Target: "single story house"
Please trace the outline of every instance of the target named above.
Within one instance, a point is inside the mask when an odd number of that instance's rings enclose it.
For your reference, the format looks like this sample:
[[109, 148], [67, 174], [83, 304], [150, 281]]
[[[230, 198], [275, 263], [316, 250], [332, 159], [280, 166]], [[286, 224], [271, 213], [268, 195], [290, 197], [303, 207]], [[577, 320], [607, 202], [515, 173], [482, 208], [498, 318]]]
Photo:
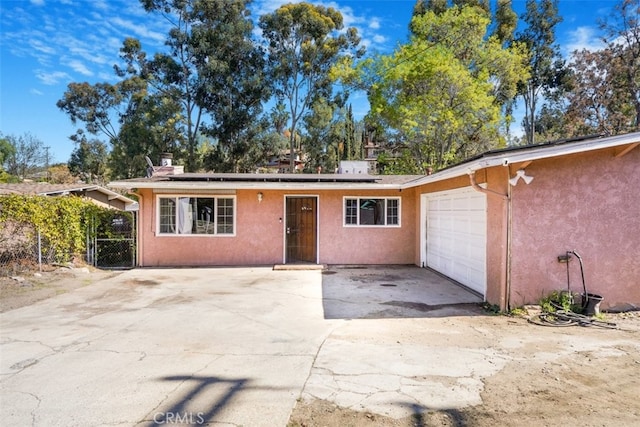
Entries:
[[538, 302], [546, 292], [567, 288], [567, 272], [571, 271], [571, 289], [577, 292], [583, 290], [578, 262], [560, 263], [558, 257], [574, 250], [581, 255], [588, 292], [605, 296], [601, 308], [617, 309], [640, 307], [640, 133], [608, 137], [591, 137], [490, 151], [457, 165], [426, 176], [386, 176], [354, 174], [169, 174], [112, 182], [113, 187], [129, 189], [140, 197], [138, 264], [142, 266], [189, 266], [295, 264], [411, 264], [431, 268], [481, 294], [486, 301], [505, 309]]
[[39, 195], [48, 196], [63, 196], [72, 195], [82, 197], [94, 203], [98, 206], [126, 211], [135, 211], [139, 208], [137, 202], [123, 195], [98, 185], [81, 183], [77, 184], [51, 184], [44, 182], [38, 182], [36, 183], [0, 183], [0, 195], [5, 194]]

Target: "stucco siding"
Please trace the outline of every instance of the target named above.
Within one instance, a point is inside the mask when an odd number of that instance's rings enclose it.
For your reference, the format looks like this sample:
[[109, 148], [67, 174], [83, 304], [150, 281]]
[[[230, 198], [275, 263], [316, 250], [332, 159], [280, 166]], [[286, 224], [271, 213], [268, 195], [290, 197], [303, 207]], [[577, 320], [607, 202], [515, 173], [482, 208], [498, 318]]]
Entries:
[[[236, 192], [236, 236], [158, 236], [156, 232], [156, 196], [148, 189], [142, 193], [140, 229], [141, 266], [197, 266], [220, 265], [266, 265], [284, 262], [285, 196], [317, 196], [319, 217], [318, 229], [319, 249], [319, 262], [326, 264], [411, 264], [414, 259], [415, 202], [410, 191], [405, 194], [398, 191], [286, 191], [240, 190]], [[343, 196], [401, 197], [401, 227], [343, 227]], [[264, 194], [260, 203], [257, 197], [258, 191]]]
[[215, 236], [201, 235], [179, 236], [161, 236], [156, 233], [156, 220], [157, 198], [149, 190], [143, 193], [143, 202], [141, 226], [141, 236], [143, 241], [141, 262], [143, 266], [196, 266], [219, 265], [260, 265], [281, 262], [282, 256], [282, 226], [279, 220], [283, 205], [265, 197], [262, 202], [258, 202], [256, 192], [238, 191], [236, 195], [236, 228], [234, 236]]
[[[342, 191], [320, 192], [320, 262], [326, 264], [413, 264], [415, 257], [415, 231], [416, 224], [414, 191], [352, 191]], [[401, 197], [401, 227], [359, 226], [346, 228], [343, 224], [343, 200], [344, 196], [359, 197]]]
[[[535, 161], [525, 169], [534, 179], [530, 186], [521, 182], [512, 189], [513, 227], [511, 285], [511, 306], [538, 302], [542, 295], [554, 290], [567, 288], [567, 265], [558, 262], [557, 257], [569, 250], [576, 250], [583, 257], [586, 283], [588, 292], [605, 296], [601, 307], [622, 308], [632, 304], [640, 307], [640, 149], [636, 148], [622, 157], [615, 158], [613, 149], [603, 150], [544, 160]], [[578, 292], [583, 291], [578, 260], [574, 258], [570, 263], [571, 290]]]
[[[508, 209], [508, 202], [506, 198], [491, 194], [487, 196], [487, 289], [485, 297], [488, 303], [499, 305], [502, 309], [506, 308], [507, 302], [507, 251]], [[488, 189], [500, 195], [507, 195], [508, 189], [508, 171], [506, 167], [499, 166], [485, 170], [485, 181]]]

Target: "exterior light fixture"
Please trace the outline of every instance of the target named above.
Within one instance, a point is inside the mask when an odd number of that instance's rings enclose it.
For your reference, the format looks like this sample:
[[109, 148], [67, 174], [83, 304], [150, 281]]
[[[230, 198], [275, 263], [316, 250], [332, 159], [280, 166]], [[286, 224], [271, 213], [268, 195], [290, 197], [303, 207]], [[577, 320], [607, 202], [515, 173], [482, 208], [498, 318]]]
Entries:
[[257, 195], [257, 199], [259, 203], [262, 202], [263, 198], [263, 194], [262, 192], [258, 192]]
[[526, 171], [524, 169], [520, 169], [516, 171], [516, 176], [510, 179], [509, 180], [510, 185], [515, 186], [521, 178], [527, 185], [535, 178], [526, 175]]

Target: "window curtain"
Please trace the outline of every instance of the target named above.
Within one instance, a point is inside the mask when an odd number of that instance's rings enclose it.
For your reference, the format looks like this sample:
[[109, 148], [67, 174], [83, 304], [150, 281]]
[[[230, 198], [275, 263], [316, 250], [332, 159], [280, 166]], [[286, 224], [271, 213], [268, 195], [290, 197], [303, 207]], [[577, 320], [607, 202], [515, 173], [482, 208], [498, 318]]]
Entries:
[[190, 201], [190, 198], [186, 197], [187, 198], [178, 198], [178, 225], [178, 234], [191, 234], [193, 225], [192, 208]]

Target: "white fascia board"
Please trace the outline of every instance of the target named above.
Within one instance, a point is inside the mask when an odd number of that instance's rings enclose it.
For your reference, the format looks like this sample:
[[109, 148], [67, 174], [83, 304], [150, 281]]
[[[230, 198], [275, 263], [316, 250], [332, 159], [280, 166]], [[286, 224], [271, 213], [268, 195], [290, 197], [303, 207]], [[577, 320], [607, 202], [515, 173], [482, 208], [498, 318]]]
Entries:
[[516, 150], [497, 153], [455, 166], [436, 173], [404, 184], [401, 188], [409, 188], [465, 175], [486, 168], [498, 166], [507, 166], [511, 164], [562, 156], [603, 149], [640, 142], [640, 132], [603, 138], [596, 138], [570, 143], [526, 148], [521, 151]]

